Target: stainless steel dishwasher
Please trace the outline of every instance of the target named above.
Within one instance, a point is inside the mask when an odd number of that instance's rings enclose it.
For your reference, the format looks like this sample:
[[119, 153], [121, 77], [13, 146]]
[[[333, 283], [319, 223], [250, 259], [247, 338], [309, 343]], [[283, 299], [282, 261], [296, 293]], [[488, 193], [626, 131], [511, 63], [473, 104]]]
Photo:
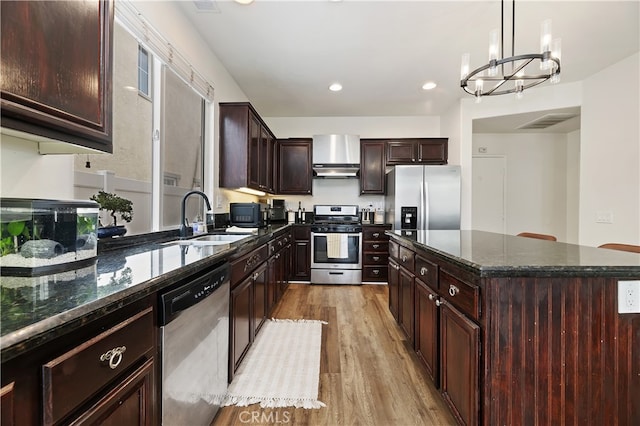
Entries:
[[228, 263], [224, 263], [199, 275], [188, 279], [159, 295], [159, 323], [160, 327], [162, 375], [162, 424], [166, 426], [187, 425], [209, 425], [220, 407], [220, 399], [226, 394], [228, 370], [229, 315], [229, 281], [230, 269]]

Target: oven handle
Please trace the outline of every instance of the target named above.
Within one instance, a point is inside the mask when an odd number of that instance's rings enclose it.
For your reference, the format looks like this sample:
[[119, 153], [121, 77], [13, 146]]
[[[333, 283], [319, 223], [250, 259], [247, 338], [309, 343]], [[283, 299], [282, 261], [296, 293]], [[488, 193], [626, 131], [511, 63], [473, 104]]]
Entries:
[[353, 236], [354, 237], [359, 237], [363, 234], [361, 233], [341, 233], [337, 232], [331, 233], [319, 233], [311, 232], [312, 236], [324, 236], [336, 234], [343, 235], [345, 235], [349, 237]]

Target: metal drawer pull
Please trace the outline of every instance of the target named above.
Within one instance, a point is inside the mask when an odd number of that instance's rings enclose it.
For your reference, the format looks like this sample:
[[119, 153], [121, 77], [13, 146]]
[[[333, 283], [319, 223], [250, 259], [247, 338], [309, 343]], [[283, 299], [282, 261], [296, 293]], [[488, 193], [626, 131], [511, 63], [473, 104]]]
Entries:
[[428, 273], [428, 269], [425, 267], [421, 267], [420, 272], [421, 275], [423, 276], [427, 274]]
[[375, 238], [379, 237], [380, 234], [377, 232], [376, 232], [372, 234], [374, 238], [375, 236]]
[[380, 259], [380, 257], [378, 256], [374, 256], [371, 258], [375, 261], [379, 261]]
[[454, 285], [451, 284], [448, 291], [450, 295], [452, 297], [459, 293], [459, 288]]
[[402, 256], [402, 261], [405, 262], [407, 261], [407, 256], [405, 255]]
[[374, 244], [371, 246], [375, 249], [379, 248], [381, 246], [378, 244]]
[[381, 272], [380, 271], [376, 269], [377, 270], [372, 270], [373, 275], [377, 275]]
[[433, 294], [429, 294], [428, 296], [429, 300], [433, 301], [435, 299], [435, 295]]
[[117, 347], [110, 350], [100, 356], [100, 361], [104, 362], [108, 360], [110, 369], [116, 369], [122, 361], [124, 352], [126, 351], [126, 346], [120, 346], [122, 347]]
[[444, 304], [445, 302], [440, 300], [436, 300], [435, 303], [437, 307], [438, 307]]

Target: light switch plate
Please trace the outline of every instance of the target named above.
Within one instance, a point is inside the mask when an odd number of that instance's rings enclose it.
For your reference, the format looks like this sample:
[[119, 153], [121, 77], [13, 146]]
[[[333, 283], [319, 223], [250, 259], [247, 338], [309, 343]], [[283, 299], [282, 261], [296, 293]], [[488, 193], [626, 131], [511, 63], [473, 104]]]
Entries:
[[640, 280], [635, 281], [618, 281], [618, 313], [640, 313]]

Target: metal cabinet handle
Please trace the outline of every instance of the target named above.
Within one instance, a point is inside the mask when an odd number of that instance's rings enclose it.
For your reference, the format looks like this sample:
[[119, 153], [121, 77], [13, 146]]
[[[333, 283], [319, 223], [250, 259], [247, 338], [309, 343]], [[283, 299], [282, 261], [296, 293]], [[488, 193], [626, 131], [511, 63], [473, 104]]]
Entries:
[[433, 301], [435, 299], [435, 295], [433, 294], [429, 294], [428, 296], [429, 300]]
[[425, 267], [421, 267], [420, 272], [421, 275], [423, 276], [427, 274], [428, 273], [428, 269]]
[[375, 236], [375, 238], [379, 237], [380, 234], [377, 232], [376, 232], [372, 234], [374, 238]]
[[256, 272], [253, 276], [254, 281], [255, 280], [259, 277], [259, 273]]
[[375, 261], [379, 261], [380, 259], [380, 257], [378, 256], [374, 256], [371, 258]]
[[451, 284], [448, 291], [450, 296], [452, 296], [452, 297], [459, 293], [459, 288], [452, 284]]
[[275, 255], [275, 257], [277, 260], [280, 256], [280, 253], [279, 253]]
[[375, 249], [379, 248], [381, 246], [378, 244], [374, 244], [371, 246]]
[[379, 270], [375, 269], [376, 270], [372, 270], [373, 275], [377, 275], [381, 272]]
[[405, 255], [402, 256], [402, 261], [405, 262], [407, 261], [407, 256]]
[[437, 307], [438, 307], [444, 304], [445, 302], [440, 300], [436, 300], [435, 303]]
[[103, 361], [108, 361], [110, 369], [116, 369], [122, 361], [124, 352], [126, 351], [126, 346], [119, 346], [121, 347], [116, 347], [108, 351], [100, 356], [100, 361], [105, 362]]

